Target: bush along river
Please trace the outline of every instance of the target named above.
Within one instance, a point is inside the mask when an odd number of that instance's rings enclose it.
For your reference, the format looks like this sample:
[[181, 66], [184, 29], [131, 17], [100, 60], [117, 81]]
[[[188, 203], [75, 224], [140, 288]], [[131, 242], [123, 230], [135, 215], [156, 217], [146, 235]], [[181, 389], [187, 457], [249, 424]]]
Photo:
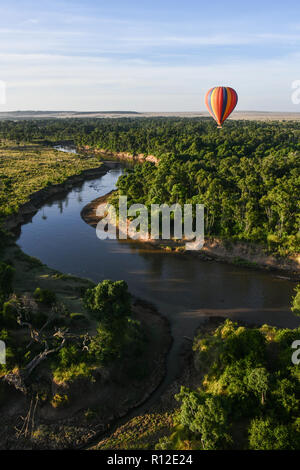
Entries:
[[[119, 177], [128, 165], [126, 162], [116, 162], [106, 174], [75, 185], [67, 194], [55, 196], [42, 206], [29, 222], [22, 225], [18, 243], [26, 254], [36, 257], [52, 268], [81, 277], [89, 278], [96, 282], [100, 282], [105, 279], [117, 280], [122, 279], [127, 281], [131, 294], [155, 305], [159, 312], [169, 320], [173, 339], [173, 344], [167, 359], [167, 373], [163, 382], [154, 394], [148, 405], [177, 377], [181, 369], [181, 351], [188, 338], [192, 338], [196, 329], [202, 321], [208, 317], [226, 317], [251, 324], [268, 324], [280, 327], [292, 328], [299, 327], [300, 319], [291, 313], [290, 305], [295, 283], [274, 273], [246, 268], [215, 261], [206, 261], [185, 254], [153, 249], [139, 242], [111, 240], [98, 240], [95, 229], [84, 222], [80, 214], [83, 208], [93, 200], [108, 193], [113, 190]], [[71, 149], [58, 148], [65, 152]]]

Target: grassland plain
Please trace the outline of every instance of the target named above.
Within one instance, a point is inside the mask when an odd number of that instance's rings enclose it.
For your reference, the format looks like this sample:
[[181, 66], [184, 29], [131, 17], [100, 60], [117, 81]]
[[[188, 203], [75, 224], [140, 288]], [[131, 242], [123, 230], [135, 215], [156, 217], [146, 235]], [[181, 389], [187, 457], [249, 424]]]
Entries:
[[[76, 181], [86, 177], [87, 172], [98, 170], [100, 174], [107, 171], [97, 158], [82, 156], [60, 152], [50, 147], [46, 147], [40, 144], [18, 143], [2, 140], [0, 148], [0, 223], [3, 230], [1, 234], [1, 258], [12, 261], [16, 271], [15, 282], [16, 290], [21, 293], [32, 290], [39, 283], [43, 288], [52, 289], [65, 301], [70, 297], [68, 293], [69, 287], [74, 294], [74, 286], [78, 287], [78, 293], [82, 287], [91, 285], [89, 281], [62, 274], [50, 269], [38, 260], [23, 253], [15, 243], [13, 236], [9, 236], [6, 231], [17, 229], [19, 225], [36, 212], [39, 204], [45, 199], [56, 193], [65, 191], [72, 185], [72, 181]], [[78, 312], [82, 309], [78, 303], [79, 296], [74, 302]]]
[[[52, 185], [56, 185], [64, 183], [69, 177], [79, 176], [83, 172], [90, 170], [100, 169], [102, 164], [95, 156], [84, 156], [61, 152], [51, 147], [45, 147], [44, 145], [36, 143], [18, 143], [2, 140], [0, 147], [0, 216], [2, 220], [13, 214], [15, 214], [20, 210], [21, 206], [30, 201], [33, 194]], [[103, 169], [102, 172], [107, 171]]]

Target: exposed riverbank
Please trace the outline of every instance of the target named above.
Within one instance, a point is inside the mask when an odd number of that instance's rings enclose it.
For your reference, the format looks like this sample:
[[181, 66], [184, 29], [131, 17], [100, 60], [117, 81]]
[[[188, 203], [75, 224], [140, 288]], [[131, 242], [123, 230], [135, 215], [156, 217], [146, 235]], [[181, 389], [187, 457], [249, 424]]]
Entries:
[[92, 148], [87, 145], [78, 149], [81, 152], [90, 152], [108, 157], [112, 157], [120, 159], [134, 161], [139, 162], [141, 163], [146, 161], [151, 162], [155, 164], [157, 164], [159, 159], [156, 156], [152, 155], [139, 154], [135, 155], [131, 154], [128, 152], [111, 152], [107, 150], [104, 149]]
[[[203, 248], [198, 251], [185, 251], [185, 245], [184, 241], [167, 240], [136, 240], [152, 247], [163, 249], [167, 251], [174, 251], [183, 253], [209, 261], [213, 260], [231, 263], [250, 268], [258, 268], [268, 270], [276, 270], [285, 272], [296, 278], [300, 273], [300, 256], [282, 257], [270, 254], [260, 246], [255, 244], [237, 241], [223, 240], [216, 237], [210, 237], [205, 240]], [[83, 208], [81, 214], [84, 221], [95, 228], [100, 218], [96, 214], [98, 205], [108, 202], [110, 197], [115, 191], [113, 191], [92, 201]]]

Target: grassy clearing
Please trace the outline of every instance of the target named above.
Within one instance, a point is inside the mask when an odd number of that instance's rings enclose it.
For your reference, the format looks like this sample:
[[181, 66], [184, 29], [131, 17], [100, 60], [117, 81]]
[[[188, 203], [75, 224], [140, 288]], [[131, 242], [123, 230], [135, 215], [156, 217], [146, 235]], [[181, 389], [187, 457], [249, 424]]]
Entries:
[[15, 268], [15, 274], [13, 288], [16, 293], [20, 295], [30, 292], [34, 292], [37, 287], [55, 292], [59, 302], [64, 304], [70, 312], [83, 314], [85, 310], [82, 303], [81, 296], [82, 290], [86, 289], [94, 285], [90, 280], [77, 278], [74, 276], [63, 275], [57, 271], [47, 267], [35, 258], [25, 255], [18, 246], [13, 244], [9, 247], [7, 247], [0, 257], [0, 260], [9, 260]]
[[172, 414], [170, 413], [147, 413], [147, 414], [133, 418], [124, 425], [118, 428], [112, 435], [98, 443], [93, 449], [96, 450], [119, 449], [131, 450], [134, 449], [154, 449], [155, 445], [160, 438], [171, 431], [173, 423]]
[[95, 168], [101, 165], [98, 159], [94, 157], [86, 157], [69, 153], [62, 152], [49, 147], [45, 147], [39, 144], [33, 144], [27, 143], [23, 145], [3, 140], [0, 144], [0, 219], [16, 212], [20, 206], [28, 201], [31, 194], [52, 184], [56, 184], [64, 182], [68, 177], [79, 174], [84, 170]]

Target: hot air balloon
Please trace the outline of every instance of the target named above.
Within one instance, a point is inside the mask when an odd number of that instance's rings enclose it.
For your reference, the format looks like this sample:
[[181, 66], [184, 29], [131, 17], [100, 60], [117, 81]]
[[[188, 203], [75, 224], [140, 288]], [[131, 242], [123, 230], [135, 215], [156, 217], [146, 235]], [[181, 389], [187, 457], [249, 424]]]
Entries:
[[236, 105], [238, 100], [238, 96], [236, 92], [233, 88], [227, 87], [213, 87], [206, 93], [205, 100], [205, 104], [213, 118], [215, 119], [218, 124], [218, 128], [222, 128], [223, 122], [227, 119], [234, 109]]

